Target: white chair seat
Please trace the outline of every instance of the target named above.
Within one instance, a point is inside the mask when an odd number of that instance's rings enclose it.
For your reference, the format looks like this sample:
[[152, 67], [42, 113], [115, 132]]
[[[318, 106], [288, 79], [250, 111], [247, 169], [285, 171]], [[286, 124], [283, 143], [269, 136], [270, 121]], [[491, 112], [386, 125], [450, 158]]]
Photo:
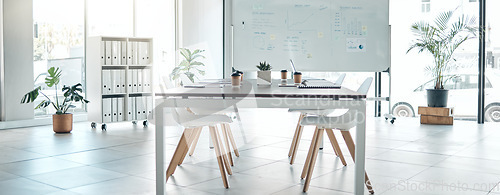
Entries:
[[352, 128], [356, 126], [356, 116], [357, 112], [353, 110], [348, 110], [345, 114], [338, 116], [334, 117], [322, 116], [308, 116], [304, 117], [300, 124], [302, 126], [317, 126], [318, 128], [325, 129], [337, 129], [347, 131]]
[[232, 123], [232, 119], [229, 117], [225, 115], [186, 115], [188, 116], [184, 116], [180, 117], [180, 124], [185, 127], [191, 127], [208, 126], [212, 126], [223, 123]]
[[335, 111], [333, 110], [335, 109], [289, 109], [288, 112], [299, 112], [303, 114], [312, 115], [327, 115]]

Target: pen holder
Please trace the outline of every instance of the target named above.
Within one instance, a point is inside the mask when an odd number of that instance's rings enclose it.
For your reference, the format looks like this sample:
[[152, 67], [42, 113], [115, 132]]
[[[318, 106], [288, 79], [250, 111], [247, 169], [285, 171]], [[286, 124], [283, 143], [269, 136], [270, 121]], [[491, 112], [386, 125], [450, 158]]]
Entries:
[[299, 84], [302, 83], [302, 73], [300, 72], [294, 72], [293, 77], [294, 75], [294, 82], [295, 84]]

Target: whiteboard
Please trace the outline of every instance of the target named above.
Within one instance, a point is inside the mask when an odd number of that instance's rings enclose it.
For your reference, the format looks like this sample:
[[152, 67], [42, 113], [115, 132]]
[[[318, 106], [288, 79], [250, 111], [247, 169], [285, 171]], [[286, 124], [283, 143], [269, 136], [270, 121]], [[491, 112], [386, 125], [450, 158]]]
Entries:
[[389, 0], [233, 0], [232, 13], [233, 37], [233, 65], [236, 69], [246, 71], [257, 71], [256, 65], [261, 61], [266, 61], [270, 63], [274, 70], [286, 69], [290, 70], [290, 59], [292, 59], [298, 71], [364, 72], [379, 72], [387, 70], [390, 66], [389, 4]]

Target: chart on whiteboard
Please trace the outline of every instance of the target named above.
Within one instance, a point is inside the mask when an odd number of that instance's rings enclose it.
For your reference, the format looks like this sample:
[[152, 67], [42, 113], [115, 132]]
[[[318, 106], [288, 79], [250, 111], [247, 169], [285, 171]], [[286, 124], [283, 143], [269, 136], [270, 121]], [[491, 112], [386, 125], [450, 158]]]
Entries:
[[[355, 0], [349, 1], [331, 0], [234, 0], [233, 22], [234, 38], [234, 59], [248, 59], [252, 56], [280, 63], [284, 63], [283, 59], [278, 59], [274, 56], [281, 56], [284, 60], [295, 59], [304, 63], [318, 63], [330, 61], [334, 58], [359, 57], [365, 57], [369, 58], [376, 55], [376, 51], [384, 47], [388, 47], [388, 43], [379, 43], [389, 38], [379, 38], [388, 34], [388, 15], [376, 10], [380, 7], [386, 6], [385, 1], [375, 0]], [[379, 18], [386, 18], [382, 22]]]

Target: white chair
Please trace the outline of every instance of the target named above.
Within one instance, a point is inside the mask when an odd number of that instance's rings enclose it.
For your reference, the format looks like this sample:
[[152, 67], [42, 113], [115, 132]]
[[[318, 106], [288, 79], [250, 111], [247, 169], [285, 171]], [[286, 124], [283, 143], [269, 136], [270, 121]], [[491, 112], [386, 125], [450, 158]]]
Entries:
[[[216, 114], [221, 115], [229, 115], [235, 113], [239, 122], [240, 120], [237, 107], [233, 106], [222, 110], [217, 110], [201, 108], [190, 108], [189, 111], [193, 114], [200, 116], [212, 115]], [[231, 147], [232, 146], [235, 157], [239, 157], [239, 152], [229, 124], [225, 123], [222, 123], [221, 126], [222, 131], [225, 138], [231, 141], [231, 146], [228, 144], [226, 150], [231, 151]], [[200, 130], [195, 136], [189, 153], [189, 157], [193, 155], [199, 138], [199, 134], [201, 134]], [[183, 74], [179, 77], [184, 85], [188, 85], [195, 84], [185, 75]], [[231, 152], [229, 152], [228, 154], [230, 161], [232, 167], [234, 163]]]
[[[299, 119], [297, 123], [297, 125], [292, 141], [291, 145], [289, 150], [288, 157], [290, 157], [290, 164], [293, 164], [295, 160], [297, 150], [299, 146], [300, 141], [303, 129], [303, 128], [300, 124], [302, 119], [306, 116], [311, 115], [327, 115], [335, 111], [334, 109], [290, 109], [287, 111], [292, 112], [299, 112], [301, 113]], [[344, 73], [339, 76], [335, 82], [335, 85], [342, 85], [346, 75], [345, 73]]]
[[[232, 167], [233, 165], [234, 167], [234, 163], [231, 151], [231, 147], [236, 157], [239, 157], [239, 152], [230, 126], [229, 123], [221, 123], [221, 130], [223, 135], [226, 142], [226, 147], [228, 151], [229, 160]], [[213, 110], [198, 108], [190, 108], [190, 109], [194, 114], [204, 116], [208, 115], [225, 116], [230, 119], [232, 119], [226, 115], [232, 112], [234, 108], [229, 108], [217, 111]], [[190, 150], [189, 155], [190, 156], [192, 156], [194, 152], [201, 133], [201, 131], [199, 131], [194, 138], [193, 143], [193, 145]], [[230, 144], [227, 143], [229, 142]]]
[[189, 109], [180, 108], [175, 110], [174, 119], [185, 128], [170, 162], [166, 172], [166, 180], [175, 172], [176, 167], [181, 165], [190, 148], [194, 149], [203, 127], [208, 126], [210, 131], [210, 136], [213, 142], [214, 147], [224, 187], [227, 188], [229, 187], [226, 174], [226, 170], [228, 175], [232, 175], [231, 164], [229, 161], [228, 153], [230, 150], [225, 151], [221, 138], [218, 131], [217, 125], [221, 125], [221, 130], [224, 137], [227, 148], [229, 148], [229, 139], [227, 125], [232, 122], [231, 118], [225, 115], [197, 115], [189, 111]]
[[[357, 125], [357, 114], [364, 114], [353, 110], [348, 110], [346, 113], [340, 116], [333, 117], [323, 116], [307, 116], [302, 118], [300, 125], [303, 126], [314, 125], [316, 127], [306, 160], [301, 177], [302, 179], [306, 178], [303, 191], [307, 192], [313, 172], [319, 149], [319, 144], [323, 137], [325, 130], [333, 147], [335, 152], [345, 166], [346, 164], [341, 150], [332, 129], [340, 130], [349, 151], [354, 161], [355, 159], [355, 145], [349, 130]], [[366, 79], [357, 91], [362, 94], [367, 94], [373, 79], [371, 77]], [[368, 176], [365, 171], [365, 183], [370, 193], [373, 194], [374, 192], [371, 186]]]

